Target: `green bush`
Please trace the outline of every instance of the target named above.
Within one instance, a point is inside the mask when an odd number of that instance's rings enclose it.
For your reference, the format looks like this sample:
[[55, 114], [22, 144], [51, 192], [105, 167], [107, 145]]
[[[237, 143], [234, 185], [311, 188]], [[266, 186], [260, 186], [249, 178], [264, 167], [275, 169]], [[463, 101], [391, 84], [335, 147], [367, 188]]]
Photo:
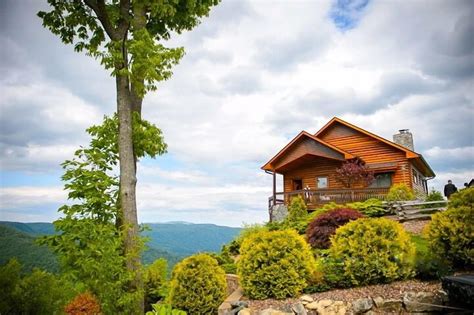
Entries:
[[186, 315], [188, 314], [184, 311], [171, 308], [173, 307], [169, 304], [153, 304], [152, 307], [152, 311], [150, 311], [146, 312], [146, 315]]
[[292, 198], [290, 204], [288, 208], [288, 215], [287, 220], [292, 222], [301, 220], [303, 217], [304, 219], [307, 214], [307, 208], [306, 204], [304, 200], [301, 196], [297, 196]]
[[[430, 243], [430, 247], [435, 254], [446, 259], [456, 267], [466, 265], [474, 265], [474, 210], [472, 206], [461, 205], [455, 208], [450, 208], [443, 212], [439, 212], [433, 215], [431, 221], [427, 227], [427, 237]], [[462, 204], [458, 199], [455, 204]], [[448, 206], [451, 207], [451, 200]]]
[[219, 306], [224, 300], [226, 295], [226, 282], [224, 270], [218, 266], [217, 261], [207, 254], [198, 254], [186, 258], [175, 266], [172, 276], [170, 287], [169, 301], [173, 308], [183, 310], [190, 314], [203, 315], [212, 314], [216, 314]]
[[274, 297], [280, 299], [298, 295], [308, 284], [314, 276], [314, 260], [309, 246], [302, 236], [298, 235], [296, 231], [292, 230], [285, 230], [283, 231], [277, 231], [261, 232], [253, 235], [245, 240], [241, 247], [241, 256], [237, 263], [238, 274], [240, 278], [240, 283], [248, 297], [258, 299], [262, 299]]
[[430, 249], [428, 240], [419, 235], [412, 234], [411, 239], [416, 248], [416, 256], [415, 263], [416, 277], [423, 280], [440, 279], [441, 277], [449, 274], [451, 270], [450, 271], [449, 265], [446, 260], [442, 258], [435, 255]]
[[[439, 201], [444, 201], [444, 200], [442, 193], [433, 189], [432, 189], [425, 199], [426, 202]], [[443, 202], [444, 203], [434, 204], [424, 205], [423, 208], [429, 208], [440, 207], [445, 205], [445, 203]]]
[[335, 274], [341, 274], [346, 283], [339, 285], [360, 285], [378, 283], [384, 283], [399, 279], [410, 277], [414, 274], [414, 270], [415, 248], [411, 241], [409, 236], [398, 222], [383, 218], [363, 218], [351, 222], [339, 228], [331, 240], [331, 246], [329, 250], [331, 260], [333, 264], [339, 271], [335, 270]]
[[383, 206], [383, 202], [381, 200], [374, 198], [370, 198], [363, 202], [355, 202], [346, 204], [347, 207], [355, 209], [359, 211], [365, 215], [369, 217], [379, 217], [384, 215], [387, 213]]
[[269, 227], [265, 225], [257, 224], [252, 224], [250, 225], [244, 225], [244, 228], [242, 229], [237, 237], [229, 243], [228, 248], [229, 254], [232, 255], [236, 256], [240, 254], [240, 248], [243, 241], [247, 238], [261, 231], [268, 231]]
[[474, 187], [470, 187], [468, 188], [462, 189], [455, 193], [450, 196], [449, 205], [448, 203], [449, 208], [457, 208], [463, 206], [470, 207], [472, 208], [474, 204]]
[[151, 310], [151, 305], [159, 301], [164, 299], [167, 295], [168, 286], [167, 279], [167, 275], [168, 265], [166, 260], [162, 258], [156, 260], [150, 265], [146, 267], [144, 274], [145, 298], [145, 310]]
[[315, 210], [295, 220], [290, 220], [287, 218], [281, 222], [270, 222], [266, 224], [267, 230], [272, 231], [292, 229], [296, 231], [301, 235], [304, 235], [309, 224], [318, 216], [329, 211], [334, 209], [344, 207], [333, 202], [327, 204], [322, 207]]
[[387, 202], [388, 201], [403, 201], [412, 200], [416, 197], [415, 196], [412, 190], [405, 184], [401, 183], [402, 184], [396, 184], [391, 187], [386, 197]]

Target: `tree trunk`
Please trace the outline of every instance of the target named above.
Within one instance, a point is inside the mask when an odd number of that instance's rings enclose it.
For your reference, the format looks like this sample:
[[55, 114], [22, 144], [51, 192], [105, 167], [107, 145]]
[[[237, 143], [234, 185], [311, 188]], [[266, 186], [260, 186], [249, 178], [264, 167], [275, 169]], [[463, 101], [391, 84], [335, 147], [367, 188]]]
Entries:
[[[140, 270], [140, 259], [136, 197], [136, 171], [132, 135], [132, 106], [130, 96], [128, 77], [120, 74], [116, 76], [117, 100], [117, 108], [119, 124], [119, 136], [118, 140], [119, 152], [120, 178], [120, 189], [119, 194], [122, 216], [124, 232], [124, 249], [126, 257], [127, 270], [135, 274], [135, 278], [131, 285], [133, 291], [138, 290], [142, 290], [143, 286], [142, 276]], [[144, 310], [143, 299], [137, 300], [136, 314], [143, 314]]]

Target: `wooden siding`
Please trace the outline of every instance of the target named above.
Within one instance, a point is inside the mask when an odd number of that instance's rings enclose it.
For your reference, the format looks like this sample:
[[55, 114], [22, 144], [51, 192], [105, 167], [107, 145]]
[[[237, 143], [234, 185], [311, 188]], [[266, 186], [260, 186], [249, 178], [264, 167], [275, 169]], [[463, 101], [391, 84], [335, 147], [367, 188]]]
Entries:
[[361, 158], [368, 164], [392, 162], [397, 163], [397, 168], [392, 177], [392, 184], [405, 183], [408, 187], [413, 188], [411, 172], [411, 165], [406, 157], [406, 153], [396, 148], [367, 135], [337, 123], [319, 136], [319, 137], [330, 144]]
[[342, 184], [336, 180], [335, 172], [336, 168], [340, 167], [342, 162], [321, 158], [314, 158], [311, 164], [308, 164], [292, 170], [286, 172], [283, 177], [284, 179], [284, 192], [289, 192], [293, 190], [292, 180], [297, 179], [302, 179], [303, 188], [308, 186], [312, 189], [316, 189], [316, 178], [322, 176], [328, 176], [328, 188], [343, 188]]
[[291, 162], [308, 154], [325, 157], [331, 159], [344, 160], [344, 156], [340, 153], [325, 146], [309, 138], [304, 138], [297, 141], [288, 152], [288, 153], [283, 156], [273, 163], [274, 168], [277, 170], [282, 167]]

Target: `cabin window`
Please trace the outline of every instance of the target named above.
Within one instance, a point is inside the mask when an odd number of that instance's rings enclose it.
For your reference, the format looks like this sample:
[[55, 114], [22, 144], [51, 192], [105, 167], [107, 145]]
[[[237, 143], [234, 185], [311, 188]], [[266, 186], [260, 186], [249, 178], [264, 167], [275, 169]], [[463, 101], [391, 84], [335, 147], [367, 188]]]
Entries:
[[416, 184], [418, 184], [418, 175], [416, 171], [414, 169], [413, 172], [413, 182]]
[[392, 173], [377, 173], [379, 174], [375, 174], [374, 179], [370, 186], [372, 188], [386, 188], [391, 186], [392, 182]]
[[319, 189], [324, 188], [328, 188], [328, 177], [317, 177], [316, 180], [316, 187]]

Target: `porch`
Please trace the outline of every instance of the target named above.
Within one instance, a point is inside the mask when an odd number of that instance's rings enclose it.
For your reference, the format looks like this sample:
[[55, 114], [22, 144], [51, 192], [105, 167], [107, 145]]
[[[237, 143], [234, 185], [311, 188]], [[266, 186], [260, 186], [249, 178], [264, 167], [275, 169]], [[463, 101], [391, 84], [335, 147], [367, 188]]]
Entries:
[[326, 204], [332, 202], [342, 204], [351, 202], [364, 201], [370, 198], [376, 198], [382, 200], [384, 200], [390, 188], [354, 188], [352, 189], [319, 189], [315, 190], [311, 189], [296, 190], [288, 192], [275, 192], [274, 195], [268, 198], [268, 206], [270, 211], [272, 206], [281, 204], [288, 205], [292, 198], [296, 196], [300, 196], [304, 199], [309, 210], [313, 210]]

